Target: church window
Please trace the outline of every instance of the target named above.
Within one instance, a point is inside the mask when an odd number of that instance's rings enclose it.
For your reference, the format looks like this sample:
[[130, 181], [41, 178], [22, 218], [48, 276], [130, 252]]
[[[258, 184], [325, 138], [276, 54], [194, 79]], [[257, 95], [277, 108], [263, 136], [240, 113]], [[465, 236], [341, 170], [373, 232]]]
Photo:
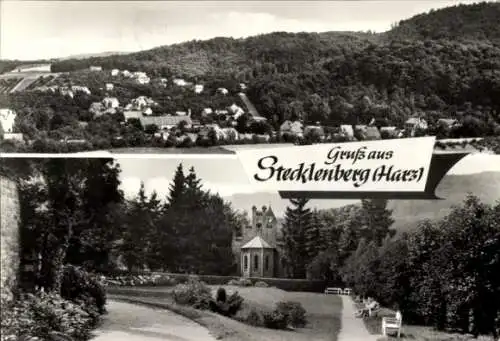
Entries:
[[258, 270], [259, 268], [259, 257], [258, 255], [254, 255], [254, 270]]
[[269, 270], [269, 257], [270, 256], [266, 255], [265, 260], [265, 269], [266, 271]]
[[244, 270], [247, 270], [248, 268], [248, 255], [245, 255], [244, 258]]

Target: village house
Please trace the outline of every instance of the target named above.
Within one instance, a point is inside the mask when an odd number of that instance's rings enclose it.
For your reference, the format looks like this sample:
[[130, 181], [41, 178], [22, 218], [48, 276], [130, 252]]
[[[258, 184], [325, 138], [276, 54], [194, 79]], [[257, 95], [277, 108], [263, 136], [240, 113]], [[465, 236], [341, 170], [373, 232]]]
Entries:
[[234, 128], [228, 127], [230, 128], [222, 128], [221, 130], [223, 135], [223, 139], [226, 141], [235, 141], [239, 139], [239, 135], [238, 131]]
[[33, 91], [45, 93], [50, 91], [52, 89], [47, 86], [40, 86], [33, 89]]
[[111, 71], [111, 75], [114, 76], [118, 76], [120, 72], [120, 70], [118, 69], [112, 69]]
[[67, 96], [71, 98], [74, 98], [74, 92], [70, 89], [67, 87], [60, 87], [59, 90], [60, 95], [65, 96]]
[[177, 79], [173, 79], [173, 83], [178, 86], [186, 86], [187, 84], [187, 82], [183, 79], [175, 78]]
[[91, 71], [102, 71], [102, 66], [90, 66], [89, 69]]
[[381, 138], [397, 138], [399, 133], [399, 132], [395, 126], [387, 126], [383, 127], [380, 127], [380, 130]]
[[217, 91], [217, 93], [224, 95], [227, 95], [228, 94], [228, 90], [225, 88], [218, 88]]
[[202, 116], [204, 117], [212, 114], [213, 112], [214, 111], [210, 108], [204, 108], [201, 113]]
[[91, 113], [95, 116], [101, 116], [106, 109], [106, 108], [102, 102], [93, 102], [88, 110]]
[[115, 97], [105, 97], [102, 101], [103, 104], [105, 108], [118, 108], [119, 106], [119, 100]]
[[246, 84], [242, 83], [240, 83], [239, 86], [240, 86], [240, 90], [242, 90], [242, 91], [247, 89], [247, 88]]
[[236, 119], [245, 113], [243, 109], [234, 103], [229, 107], [229, 111], [231, 111], [233, 115], [234, 118]]
[[194, 87], [194, 92], [197, 94], [199, 94], [203, 92], [204, 88], [204, 86], [200, 84], [196, 84]]
[[271, 207], [263, 206], [260, 211], [254, 206], [252, 206], [251, 225], [242, 227], [241, 235], [235, 235], [232, 246], [233, 252], [235, 255], [241, 277], [282, 277], [285, 273], [286, 263], [279, 245], [282, 238], [282, 226], [276, 217]]
[[150, 76], [149, 78], [145, 72], [134, 72], [133, 76], [138, 84], [148, 84], [150, 81]]
[[404, 128], [405, 132], [410, 136], [414, 136], [416, 131], [419, 130], [426, 130], [428, 129], [428, 125], [425, 119], [423, 119], [419, 117], [413, 117], [408, 119], [405, 123]]
[[114, 84], [110, 83], [106, 83], [105, 86], [105, 90], [108, 91], [112, 91], [114, 88]]
[[158, 105], [159, 104], [152, 99], [145, 96], [139, 96], [131, 101], [126, 107], [127, 110], [144, 110], [149, 107], [153, 107]]
[[125, 110], [123, 113], [125, 122], [129, 121], [131, 119], [141, 119], [143, 116], [142, 111], [134, 110]]
[[459, 126], [460, 124], [458, 120], [457, 119], [445, 118], [441, 118], [437, 120], [437, 126], [440, 126], [447, 129], [452, 129]]
[[185, 122], [187, 128], [191, 128], [192, 124], [191, 118], [188, 116], [175, 116], [171, 115], [159, 116], [153, 116], [145, 117], [141, 115], [141, 117], [138, 117], [143, 127], [153, 124], [164, 129], [171, 129], [179, 126], [180, 122]]
[[5, 140], [16, 141], [25, 143], [24, 142], [24, 135], [21, 133], [4, 133], [3, 138]]
[[59, 89], [60, 88], [56, 85], [51, 86], [49, 87], [49, 91], [55, 94]]
[[202, 127], [203, 126], [200, 121], [201, 120], [196, 120], [192, 119], [192, 128], [194, 129], [198, 129]]
[[279, 130], [280, 136], [286, 135], [297, 136], [302, 136], [303, 134], [303, 126], [302, 122], [298, 121], [294, 121], [286, 120], [281, 125]]
[[353, 126], [351, 125], [342, 125], [341, 124], [340, 129], [341, 134], [349, 139], [353, 139], [354, 137], [354, 133]]
[[325, 132], [323, 127], [319, 125], [319, 122], [317, 122], [316, 125], [310, 125], [306, 126], [303, 130], [303, 136], [307, 136], [312, 134], [316, 134], [322, 141], [325, 137]]
[[17, 116], [16, 112], [10, 109], [6, 108], [4, 109], [0, 109], [0, 123], [2, 127], [4, 133], [13, 133], [14, 128], [15, 120]]
[[127, 78], [128, 78], [132, 77], [132, 73], [131, 72], [127, 70], [123, 70], [122, 73], [123, 76]]
[[357, 139], [362, 141], [369, 140], [377, 140], [381, 139], [381, 135], [377, 127], [373, 126], [360, 125], [356, 125], [354, 130], [354, 134]]
[[74, 93], [81, 92], [87, 94], [87, 95], [91, 95], [91, 92], [89, 88], [85, 86], [71, 86], [71, 91]]

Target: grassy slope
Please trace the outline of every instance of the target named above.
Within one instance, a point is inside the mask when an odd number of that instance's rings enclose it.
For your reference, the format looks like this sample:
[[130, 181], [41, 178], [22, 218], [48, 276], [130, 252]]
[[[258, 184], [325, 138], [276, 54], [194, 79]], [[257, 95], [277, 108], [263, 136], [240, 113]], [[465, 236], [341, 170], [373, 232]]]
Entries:
[[[225, 286], [229, 294], [236, 289], [245, 299], [246, 305], [243, 310], [249, 310], [251, 306], [266, 309], [272, 309], [277, 302], [283, 300], [291, 300], [301, 302], [308, 313], [309, 325], [305, 328], [298, 329], [294, 331], [272, 330], [264, 328], [253, 327], [237, 321], [206, 311], [199, 311], [188, 307], [176, 305], [169, 294], [172, 288], [153, 288], [111, 289], [109, 298], [150, 305], [171, 310], [195, 321], [208, 328], [213, 335], [224, 340], [233, 341], [276, 341], [280, 340], [303, 341], [309, 340], [330, 341], [336, 341], [340, 328], [342, 305], [341, 300], [337, 297], [318, 294], [295, 292], [287, 292], [273, 288], [240, 288]], [[214, 292], [218, 287], [214, 286]]]

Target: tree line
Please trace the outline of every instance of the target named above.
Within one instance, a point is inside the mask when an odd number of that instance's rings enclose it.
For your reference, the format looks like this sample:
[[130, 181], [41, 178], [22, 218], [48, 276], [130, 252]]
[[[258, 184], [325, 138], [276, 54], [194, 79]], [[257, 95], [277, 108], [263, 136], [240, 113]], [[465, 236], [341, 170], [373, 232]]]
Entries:
[[56, 292], [60, 291], [64, 265], [69, 264], [82, 267], [92, 273], [114, 273], [122, 262], [128, 271], [159, 270], [183, 273], [226, 275], [235, 273], [235, 260], [231, 248], [233, 235], [242, 224], [243, 217], [219, 196], [202, 189], [202, 183], [192, 168], [185, 174], [180, 163], [167, 199], [159, 198], [155, 192], [147, 197], [143, 184], [135, 198], [127, 200], [119, 187], [120, 166], [111, 159], [3, 159], [0, 171], [17, 180], [20, 194], [21, 222], [21, 258], [22, 282], [27, 287], [37, 287]]
[[437, 221], [422, 221], [414, 231], [397, 234], [391, 227], [393, 220], [384, 200], [362, 200], [361, 205], [354, 205], [327, 211], [315, 211], [305, 208], [307, 200], [292, 200], [292, 206], [287, 209], [283, 235], [283, 248], [292, 277], [302, 278], [307, 275], [311, 278], [335, 281], [350, 287], [359, 295], [373, 297], [386, 306], [402, 309], [406, 322], [432, 326], [440, 330], [452, 330], [476, 335], [483, 334], [493, 334], [497, 339], [500, 326], [500, 281], [497, 273], [500, 268], [500, 202], [494, 205], [487, 205], [474, 196], [468, 195], [461, 205], [454, 207], [446, 217]]

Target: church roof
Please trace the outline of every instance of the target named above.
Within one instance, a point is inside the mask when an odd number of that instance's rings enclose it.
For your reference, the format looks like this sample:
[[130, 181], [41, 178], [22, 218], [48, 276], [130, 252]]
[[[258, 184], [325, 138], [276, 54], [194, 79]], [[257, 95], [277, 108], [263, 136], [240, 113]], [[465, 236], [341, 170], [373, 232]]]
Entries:
[[241, 247], [241, 249], [258, 248], [262, 249], [267, 248], [272, 248], [270, 249], [274, 248], [271, 246], [264, 240], [259, 236], [257, 236], [255, 237], [247, 243]]

